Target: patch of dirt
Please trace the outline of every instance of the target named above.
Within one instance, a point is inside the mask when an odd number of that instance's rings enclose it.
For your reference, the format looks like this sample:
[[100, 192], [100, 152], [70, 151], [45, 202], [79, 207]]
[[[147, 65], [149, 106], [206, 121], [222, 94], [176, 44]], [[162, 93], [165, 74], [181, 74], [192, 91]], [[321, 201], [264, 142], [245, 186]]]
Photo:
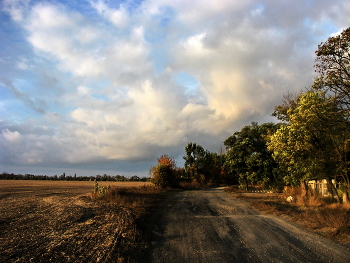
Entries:
[[273, 262], [350, 262], [350, 250], [343, 246], [314, 234], [278, 216], [263, 214], [252, 208], [248, 199], [238, 198], [231, 194], [225, 193], [222, 188], [177, 192], [169, 196], [162, 206], [162, 212], [158, 220], [154, 222], [153, 227], [154, 234], [153, 249], [148, 262], [173, 262]]
[[21, 185], [14, 181], [17, 187], [4, 187], [0, 182], [1, 199], [0, 206], [0, 262], [113, 262], [138, 262], [139, 255], [135, 251], [135, 243], [137, 247], [136, 251], [145, 246], [139, 238], [140, 234], [135, 223], [135, 217], [130, 209], [121, 207], [116, 204], [101, 202], [91, 198], [91, 192], [93, 188], [93, 182], [88, 186], [77, 187], [54, 185]]

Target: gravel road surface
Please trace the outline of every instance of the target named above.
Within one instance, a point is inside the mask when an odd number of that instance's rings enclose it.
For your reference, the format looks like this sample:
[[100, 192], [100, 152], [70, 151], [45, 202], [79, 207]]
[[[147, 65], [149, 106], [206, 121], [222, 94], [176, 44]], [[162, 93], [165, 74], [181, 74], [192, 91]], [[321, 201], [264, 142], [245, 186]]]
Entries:
[[264, 215], [251, 208], [245, 200], [238, 199], [229, 194], [224, 192], [222, 188], [178, 192], [165, 201], [163, 215], [157, 222], [157, 226], [154, 230], [156, 237], [153, 243], [154, 248], [151, 254], [150, 262], [184, 263], [195, 262], [203, 263], [208, 262], [291, 262], [329, 262], [346, 263], [350, 262], [350, 250], [346, 247], [316, 235], [282, 219], [271, 215]]

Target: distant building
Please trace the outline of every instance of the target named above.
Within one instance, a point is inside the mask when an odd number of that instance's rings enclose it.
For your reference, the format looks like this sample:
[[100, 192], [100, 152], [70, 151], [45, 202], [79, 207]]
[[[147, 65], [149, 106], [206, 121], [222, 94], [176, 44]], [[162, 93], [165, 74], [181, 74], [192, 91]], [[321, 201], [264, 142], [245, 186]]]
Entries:
[[[328, 196], [332, 196], [332, 195], [329, 191], [327, 185], [327, 180], [325, 179], [321, 179], [323, 180], [312, 180], [308, 181], [308, 185], [310, 189], [314, 192], [326, 197]], [[336, 180], [332, 179], [332, 182], [337, 189], [337, 187]]]

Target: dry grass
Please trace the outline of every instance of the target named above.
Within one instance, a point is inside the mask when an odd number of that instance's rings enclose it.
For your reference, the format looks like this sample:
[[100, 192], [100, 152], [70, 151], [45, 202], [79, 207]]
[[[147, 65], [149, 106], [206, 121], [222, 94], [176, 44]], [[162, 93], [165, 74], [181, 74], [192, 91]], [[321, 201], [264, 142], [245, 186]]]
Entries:
[[[225, 191], [234, 194], [236, 198], [243, 198], [250, 202], [253, 207], [262, 212], [282, 216], [289, 220], [297, 223], [303, 227], [315, 232], [330, 239], [344, 243], [350, 247], [350, 204], [338, 204], [329, 198], [324, 198], [316, 194], [312, 194], [308, 196], [303, 195], [303, 191], [300, 187], [286, 188], [283, 194], [261, 193], [249, 193], [238, 188], [238, 186], [232, 186], [225, 188]], [[287, 197], [293, 196], [293, 202], [287, 202]]]
[[[250, 199], [252, 206], [258, 210], [268, 214], [282, 215], [308, 229], [333, 240], [338, 241], [350, 246], [350, 204], [338, 204], [328, 198], [323, 198], [318, 195], [312, 195], [307, 197], [303, 196], [300, 188], [294, 188], [290, 189], [280, 196], [262, 195], [257, 199], [256, 194], [254, 198], [249, 198], [243, 193], [238, 193], [238, 197], [244, 197]], [[289, 196], [293, 196], [295, 202], [287, 202], [286, 199]]]
[[95, 197], [101, 200], [108, 202], [115, 203], [123, 207], [127, 207], [133, 209], [142, 209], [148, 206], [149, 202], [156, 196], [166, 191], [151, 185], [142, 185], [144, 186], [132, 187], [113, 187], [109, 188], [108, 192], [102, 197], [96, 196]]
[[339, 204], [333, 204], [327, 206], [316, 209], [316, 213], [312, 213], [316, 215], [312, 218], [318, 221], [321, 226], [322, 225], [339, 229], [350, 227], [350, 219], [350, 212], [349, 208]]
[[101, 196], [95, 193], [91, 196], [102, 202], [114, 204], [129, 210], [132, 220], [125, 223], [129, 225], [128, 230], [123, 233], [124, 240], [128, 240], [128, 244], [123, 247], [127, 248], [121, 254], [128, 257], [125, 258], [120, 257], [118, 262], [130, 262], [130, 258], [137, 261], [144, 260], [147, 256], [148, 251], [144, 249], [149, 246], [149, 242], [152, 238], [153, 232], [150, 228], [151, 223], [154, 219], [156, 210], [158, 206], [163, 200], [167, 190], [156, 187], [149, 184], [137, 187], [110, 187], [105, 195]]

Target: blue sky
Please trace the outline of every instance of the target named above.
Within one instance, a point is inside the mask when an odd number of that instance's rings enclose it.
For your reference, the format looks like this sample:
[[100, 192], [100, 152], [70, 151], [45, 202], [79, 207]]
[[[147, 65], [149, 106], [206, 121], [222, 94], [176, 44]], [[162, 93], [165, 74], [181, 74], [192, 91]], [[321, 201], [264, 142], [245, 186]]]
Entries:
[[156, 159], [163, 154], [175, 157], [180, 166], [185, 146], [190, 142], [195, 142], [212, 151], [218, 151], [227, 137], [254, 121], [261, 123], [276, 120], [270, 115], [287, 92], [297, 92], [312, 84], [314, 76], [313, 67], [317, 45], [333, 34], [339, 33], [350, 25], [350, 1], [308, 0], [291, 1], [273, 0], [167, 0], [121, 1], [81, 0], [77, 1], [3, 0], [0, 7], [0, 171], [54, 175], [63, 173], [80, 175], [115, 174], [146, 176], [150, 167], [156, 164]]

